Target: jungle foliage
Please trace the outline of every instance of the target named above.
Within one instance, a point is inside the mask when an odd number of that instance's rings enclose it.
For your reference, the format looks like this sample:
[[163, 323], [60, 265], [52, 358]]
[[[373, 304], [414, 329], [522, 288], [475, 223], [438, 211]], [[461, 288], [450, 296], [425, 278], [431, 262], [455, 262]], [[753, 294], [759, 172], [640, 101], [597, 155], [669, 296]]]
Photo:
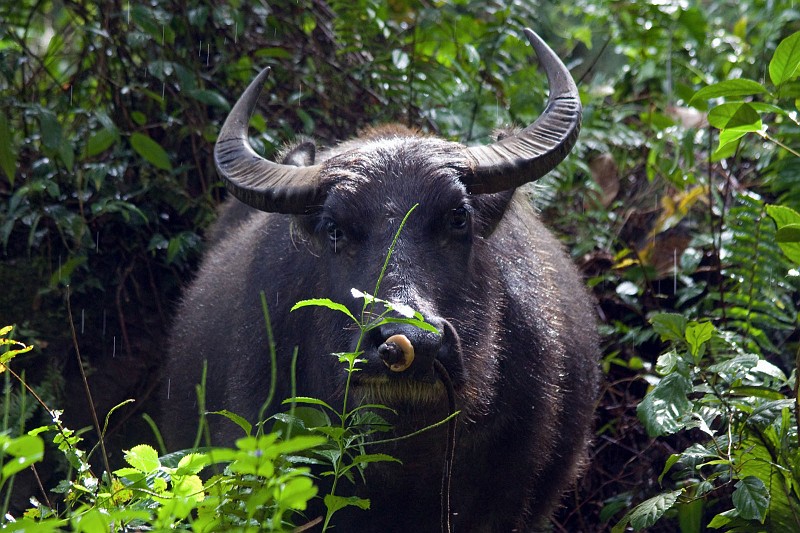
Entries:
[[[46, 487], [92, 478], [89, 470], [124, 470], [89, 491], [80, 504], [88, 524], [104, 522], [90, 502], [113, 501], [112, 480], [125, 477], [143, 491], [184, 491], [188, 504], [159, 525], [205, 505], [193, 497], [207, 459], [162, 457], [140, 439], [151, 432], [141, 413], [156, 409], [155, 382], [171, 309], [203, 251], [203, 236], [224, 193], [213, 168], [212, 143], [233, 100], [261, 66], [273, 69], [251, 126], [252, 142], [268, 157], [299, 133], [332, 143], [370, 125], [397, 121], [463, 142], [484, 142], [498, 126], [527, 123], [540, 112], [547, 86], [519, 32], [530, 25], [560, 54], [578, 82], [584, 107], [583, 131], [572, 156], [533, 189], [532, 199], [569, 248], [597, 298], [607, 381], [598, 404], [597, 435], [590, 467], [553, 522], [555, 531], [643, 528], [653, 531], [780, 531], [800, 528], [800, 487], [797, 398], [800, 208], [800, 82], [800, 10], [787, 0], [745, 0], [741, 2], [585, 0], [563, 3], [532, 1], [305, 0], [281, 2], [62, 2], [20, 0], [0, 4], [0, 280], [0, 325], [17, 324], [12, 334], [3, 329], [4, 360], [21, 380], [3, 371], [0, 495], [2, 515], [29, 507], [28, 496], [44, 500], [29, 466]], [[92, 433], [66, 430], [93, 426], [80, 375], [86, 371], [113, 466], [102, 465]], [[295, 475], [274, 442], [256, 439], [229, 453], [229, 462], [274, 452], [276, 475]], [[285, 520], [280, 494], [272, 491], [270, 513], [258, 517], [262, 526]], [[144, 520], [143, 513], [120, 500], [124, 520]], [[70, 455], [80, 433], [89, 445], [86, 457]], [[313, 489], [298, 481], [299, 500], [286, 496], [292, 510]], [[65, 407], [65, 413], [38, 408], [33, 391], [45, 405]], [[241, 479], [267, 478], [242, 466]], [[68, 320], [67, 298], [76, 315]]]

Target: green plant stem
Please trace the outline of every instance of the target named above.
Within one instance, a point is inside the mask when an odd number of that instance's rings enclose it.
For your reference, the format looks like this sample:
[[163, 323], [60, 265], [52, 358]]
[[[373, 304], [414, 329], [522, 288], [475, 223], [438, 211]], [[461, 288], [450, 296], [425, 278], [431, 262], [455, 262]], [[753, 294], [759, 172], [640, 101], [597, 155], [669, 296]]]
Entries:
[[109, 481], [112, 474], [107, 452], [105, 447], [104, 436], [99, 422], [90, 388], [85, 373], [79, 347], [71, 308], [69, 286], [66, 286], [66, 302], [71, 334], [78, 365], [90, 411], [98, 438], [104, 466], [109, 477]]
[[777, 139], [772, 137], [765, 132], [757, 132], [759, 136], [760, 136], [766, 140], [771, 142], [789, 152], [796, 157], [800, 158], [800, 153]]
[[798, 447], [800, 447], [800, 347], [798, 347], [795, 362], [795, 372], [794, 395], [795, 404], [794, 408], [795, 420], [798, 429], [797, 433]]

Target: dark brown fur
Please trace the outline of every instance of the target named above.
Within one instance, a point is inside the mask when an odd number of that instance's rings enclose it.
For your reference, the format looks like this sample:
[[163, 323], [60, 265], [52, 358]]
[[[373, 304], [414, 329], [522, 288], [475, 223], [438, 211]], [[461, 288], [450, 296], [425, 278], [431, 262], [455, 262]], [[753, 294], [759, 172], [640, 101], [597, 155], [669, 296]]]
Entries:
[[[344, 316], [318, 307], [288, 313], [292, 305], [303, 298], [326, 297], [347, 305], [356, 316], [362, 308], [349, 289], [372, 290], [399, 222], [414, 204], [419, 204], [401, 234], [378, 296], [411, 305], [445, 333], [437, 339], [403, 327], [384, 327], [368, 336], [364, 356], [368, 360], [353, 392], [358, 400], [388, 402], [399, 413], [393, 421], [397, 435], [409, 433], [447, 416], [447, 404], [442, 385], [429, 383], [426, 367], [413, 381], [389, 374], [377, 356], [377, 348], [390, 333], [408, 334], [420, 347], [421, 357], [437, 358], [454, 378], [459, 415], [451, 497], [453, 531], [467, 532], [531, 531], [545, 522], [580, 469], [590, 437], [597, 379], [598, 348], [591, 302], [573, 265], [551, 233], [542, 225], [523, 194], [468, 195], [458, 176], [467, 169], [459, 145], [396, 128], [372, 130], [321, 155], [326, 200], [313, 215], [301, 217], [261, 213], [230, 199], [196, 280], [186, 293], [175, 323], [166, 375], [171, 385], [164, 418], [177, 446], [189, 445], [196, 413], [194, 389], [203, 360], [208, 361], [207, 410], [229, 409], [254, 422], [268, 391], [270, 368], [259, 291], [265, 292], [278, 342], [278, 400], [289, 396], [289, 363], [294, 347], [298, 347], [298, 394], [339, 402], [346, 372], [331, 353], [355, 349], [356, 334]], [[355, 490], [372, 501], [372, 510], [341, 512], [337, 531], [439, 531], [440, 484], [446, 439], [443, 428], [375, 450], [399, 457], [404, 464], [370, 464], [366, 486]], [[232, 425], [217, 422], [213, 433], [221, 444], [240, 436]], [[308, 147], [301, 144], [284, 156], [286, 161], [308, 161]], [[453, 222], [453, 210], [465, 205], [470, 214], [466, 229]], [[334, 222], [343, 237], [332, 243], [329, 222]]]

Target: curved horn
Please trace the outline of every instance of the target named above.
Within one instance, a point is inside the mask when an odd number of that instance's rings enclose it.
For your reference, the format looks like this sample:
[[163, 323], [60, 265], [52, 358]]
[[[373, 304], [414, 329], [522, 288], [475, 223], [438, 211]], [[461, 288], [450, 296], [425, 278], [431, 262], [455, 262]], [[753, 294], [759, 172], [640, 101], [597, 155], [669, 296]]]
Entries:
[[289, 214], [305, 214], [310, 206], [318, 203], [321, 194], [316, 180], [320, 166], [299, 167], [274, 163], [258, 155], [251, 146], [248, 140], [248, 124], [267, 76], [270, 69], [265, 67], [250, 84], [233, 107], [221, 130], [214, 148], [214, 158], [217, 169], [223, 179], [228, 190], [241, 201], [259, 210]]
[[469, 192], [474, 194], [491, 193], [512, 189], [537, 179], [546, 174], [565, 158], [576, 142], [580, 126], [582, 109], [577, 88], [569, 71], [548, 45], [533, 31], [527, 28], [524, 31], [547, 75], [550, 93], [545, 110], [536, 121], [515, 135], [507, 137], [490, 145], [466, 148], [466, 153], [474, 173], [462, 179]]

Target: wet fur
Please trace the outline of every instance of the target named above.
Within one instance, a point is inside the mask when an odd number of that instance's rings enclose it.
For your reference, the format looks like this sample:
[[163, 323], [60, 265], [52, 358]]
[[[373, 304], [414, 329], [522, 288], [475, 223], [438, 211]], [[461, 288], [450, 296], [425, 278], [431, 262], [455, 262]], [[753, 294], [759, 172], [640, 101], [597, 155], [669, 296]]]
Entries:
[[[317, 397], [334, 404], [341, 401], [346, 373], [331, 353], [354, 349], [356, 334], [347, 319], [330, 310], [310, 308], [288, 313], [294, 303], [304, 298], [329, 297], [360, 313], [360, 304], [349, 295], [350, 287], [371, 291], [398, 223], [413, 203], [421, 202], [401, 235], [379, 296], [409, 304], [427, 317], [438, 317], [446, 332], [441, 362], [454, 377], [459, 417], [451, 499], [454, 531], [485, 532], [533, 531], [546, 521], [582, 466], [591, 433], [598, 355], [592, 304], [570, 260], [537, 217], [524, 193], [467, 196], [457, 178], [466, 163], [459, 157], [459, 145], [396, 126], [366, 131], [362, 137], [318, 153], [303, 141], [284, 153], [284, 161], [324, 163], [325, 204], [305, 218], [259, 212], [230, 199], [211, 233], [208, 253], [183, 299], [175, 321], [165, 377], [172, 389], [163, 416], [173, 448], [191, 444], [197, 412], [194, 389], [203, 360], [208, 360], [207, 410], [229, 409], [254, 422], [267, 394], [270, 370], [259, 291], [265, 290], [277, 339], [279, 386], [272, 413], [289, 393], [289, 360], [298, 347], [298, 394]], [[444, 426], [416, 437], [368, 449], [368, 453], [390, 453], [403, 464], [374, 464], [367, 469], [367, 484], [353, 490], [372, 501], [372, 511], [347, 510], [336, 514], [338, 531], [439, 531], [439, 491], [446, 438]], [[442, 420], [448, 413], [443, 386], [395, 380], [387, 387], [376, 352], [380, 339], [369, 338], [364, 357], [369, 360], [353, 394], [362, 401], [386, 403], [397, 412], [389, 418], [398, 436]], [[461, 240], [436, 224], [461, 197], [472, 211], [470, 234]], [[333, 217], [352, 237], [333, 253], [323, 230], [325, 217]], [[232, 424], [214, 418], [212, 427], [217, 443], [229, 443], [241, 434]]]

